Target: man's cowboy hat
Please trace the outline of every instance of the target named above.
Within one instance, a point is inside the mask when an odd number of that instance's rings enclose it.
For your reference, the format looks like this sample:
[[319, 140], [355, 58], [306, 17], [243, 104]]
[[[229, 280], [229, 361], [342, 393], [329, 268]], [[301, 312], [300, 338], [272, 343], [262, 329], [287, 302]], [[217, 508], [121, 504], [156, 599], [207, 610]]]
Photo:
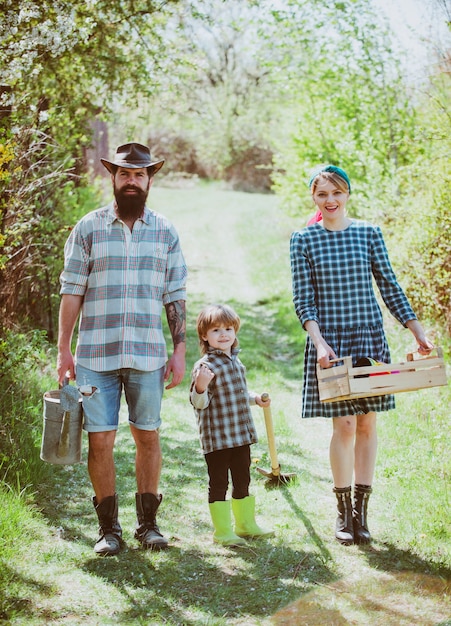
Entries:
[[110, 173], [114, 175], [117, 167], [121, 167], [131, 169], [144, 168], [148, 168], [149, 177], [152, 177], [164, 165], [164, 159], [157, 161], [152, 161], [149, 148], [143, 145], [136, 143], [128, 143], [118, 147], [113, 162], [102, 158], [100, 159], [103, 165], [107, 168]]

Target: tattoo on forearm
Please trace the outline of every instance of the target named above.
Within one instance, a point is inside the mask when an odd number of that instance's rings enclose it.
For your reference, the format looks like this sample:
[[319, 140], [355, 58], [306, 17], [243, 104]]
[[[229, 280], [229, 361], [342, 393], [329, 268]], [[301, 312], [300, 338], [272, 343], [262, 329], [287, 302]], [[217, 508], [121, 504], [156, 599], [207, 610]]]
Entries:
[[168, 323], [174, 345], [175, 346], [182, 342], [185, 342], [186, 338], [186, 308], [184, 300], [179, 300], [165, 305]]

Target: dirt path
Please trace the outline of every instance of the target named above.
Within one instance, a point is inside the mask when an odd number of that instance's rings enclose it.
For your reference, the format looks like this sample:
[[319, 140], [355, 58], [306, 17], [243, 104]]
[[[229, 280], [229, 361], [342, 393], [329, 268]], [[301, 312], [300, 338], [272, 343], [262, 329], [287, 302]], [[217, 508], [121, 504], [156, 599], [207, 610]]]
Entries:
[[198, 298], [203, 298], [208, 302], [232, 300], [253, 303], [261, 297], [261, 286], [250, 273], [252, 264], [248, 262], [249, 248], [245, 241], [260, 239], [263, 247], [273, 225], [267, 220], [272, 213], [277, 223], [277, 202], [274, 196], [252, 195], [218, 189], [214, 195], [200, 193], [197, 188], [183, 190], [185, 208], [182, 213], [177, 209], [172, 212], [174, 190], [163, 188], [154, 188], [152, 207], [161, 211], [176, 223], [189, 269], [188, 293]]

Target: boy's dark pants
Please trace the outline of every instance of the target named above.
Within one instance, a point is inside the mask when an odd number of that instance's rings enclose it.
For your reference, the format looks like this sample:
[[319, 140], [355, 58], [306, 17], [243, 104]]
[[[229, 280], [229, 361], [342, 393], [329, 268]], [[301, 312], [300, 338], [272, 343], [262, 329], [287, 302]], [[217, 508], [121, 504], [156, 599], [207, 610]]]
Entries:
[[232, 498], [237, 499], [241, 499], [249, 496], [250, 474], [250, 445], [245, 445], [239, 447], [226, 449], [212, 452], [205, 455], [205, 459], [207, 464], [209, 477], [209, 483], [208, 502], [225, 501], [229, 482], [229, 470], [231, 477], [233, 489], [232, 492]]

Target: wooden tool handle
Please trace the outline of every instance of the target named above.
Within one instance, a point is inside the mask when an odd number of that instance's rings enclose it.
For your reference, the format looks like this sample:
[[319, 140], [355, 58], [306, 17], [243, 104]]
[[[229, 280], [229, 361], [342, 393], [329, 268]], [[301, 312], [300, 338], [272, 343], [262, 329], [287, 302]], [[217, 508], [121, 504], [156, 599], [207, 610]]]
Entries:
[[[278, 462], [278, 458], [277, 453], [273, 425], [272, 414], [270, 406], [263, 408], [265, 423], [267, 434], [270, 457], [271, 463], [271, 469], [274, 476], [279, 475], [280, 471], [280, 466]], [[265, 392], [261, 395], [261, 399], [265, 401], [269, 399], [269, 394]]]

